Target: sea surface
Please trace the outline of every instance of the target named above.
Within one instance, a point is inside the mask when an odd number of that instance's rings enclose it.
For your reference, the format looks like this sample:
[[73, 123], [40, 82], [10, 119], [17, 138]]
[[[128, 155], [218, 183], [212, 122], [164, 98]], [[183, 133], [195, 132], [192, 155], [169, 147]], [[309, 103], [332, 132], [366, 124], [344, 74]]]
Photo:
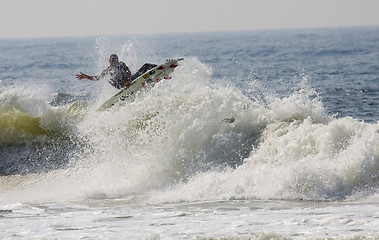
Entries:
[[[97, 36], [76, 38], [0, 39], [0, 239], [291, 239], [379, 239], [379, 27], [310, 29], [151, 35]], [[78, 80], [74, 77], [81, 72], [91, 75], [98, 74], [107, 67], [109, 56], [115, 52], [134, 72], [145, 63], [161, 63], [171, 58], [184, 57], [170, 78], [136, 94], [134, 101], [117, 105], [100, 113], [97, 108], [117, 91], [104, 78], [99, 81]]]

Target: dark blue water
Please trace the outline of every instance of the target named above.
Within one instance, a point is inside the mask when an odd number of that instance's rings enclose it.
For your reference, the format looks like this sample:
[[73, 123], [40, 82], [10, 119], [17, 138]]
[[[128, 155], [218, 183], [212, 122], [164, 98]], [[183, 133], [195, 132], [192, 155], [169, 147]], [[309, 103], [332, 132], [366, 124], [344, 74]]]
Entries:
[[[375, 27], [348, 28], [243, 32], [171, 34], [167, 35], [103, 37], [17, 40], [0, 40], [0, 72], [1, 88], [27, 86], [43, 86], [48, 89], [51, 95], [57, 92], [73, 94], [85, 93], [93, 93], [93, 85], [87, 82], [77, 82], [74, 76], [80, 71], [96, 74], [106, 67], [108, 55], [113, 52], [118, 53], [123, 52], [125, 61], [132, 59], [131, 67], [136, 69], [145, 62], [159, 62], [166, 58], [177, 57], [196, 57], [203, 63], [213, 69], [213, 80], [238, 86], [243, 92], [247, 90], [249, 82], [258, 82], [264, 91], [271, 91], [281, 95], [286, 95], [295, 88], [300, 78], [306, 76], [308, 86], [315, 89], [322, 98], [328, 112], [339, 117], [349, 116], [369, 122], [376, 122], [379, 118], [378, 108], [379, 100], [379, 28]], [[260, 95], [259, 91], [252, 94]]]
[[[379, 28], [341, 28], [335, 29], [270, 31], [247, 32], [224, 34], [226, 33], [202, 34], [173, 37], [181, 43], [176, 45], [176, 51], [181, 52], [185, 55], [197, 56], [203, 62], [213, 67], [215, 78], [228, 78], [231, 82], [235, 83], [242, 89], [246, 88], [246, 83], [252, 80], [257, 80], [263, 86], [280, 94], [287, 94], [303, 74], [307, 77], [309, 86], [315, 89], [322, 97], [324, 103], [330, 114], [336, 114], [341, 117], [350, 116], [371, 122], [378, 121], [379, 114], [377, 110], [379, 91]], [[168, 49], [171, 44], [170, 38], [164, 39]]]

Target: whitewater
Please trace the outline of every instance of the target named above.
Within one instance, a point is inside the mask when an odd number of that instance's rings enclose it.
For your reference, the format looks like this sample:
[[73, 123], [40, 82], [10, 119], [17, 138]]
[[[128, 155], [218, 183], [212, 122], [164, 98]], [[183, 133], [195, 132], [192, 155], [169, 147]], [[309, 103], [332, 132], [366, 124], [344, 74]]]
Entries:
[[[0, 237], [4, 239], [323, 239], [379, 239], [379, 114], [377, 110], [379, 103], [379, 28], [363, 28], [268, 31], [140, 36], [100, 36], [85, 38], [16, 40], [1, 40], [0, 101]], [[162, 62], [165, 58], [184, 57], [170, 79], [159, 82], [154, 88], [137, 93], [134, 101], [100, 112], [96, 109], [116, 91], [105, 80], [97, 82], [79, 81], [73, 76], [81, 71], [94, 75], [106, 67], [108, 56], [114, 52], [134, 70], [146, 62]]]

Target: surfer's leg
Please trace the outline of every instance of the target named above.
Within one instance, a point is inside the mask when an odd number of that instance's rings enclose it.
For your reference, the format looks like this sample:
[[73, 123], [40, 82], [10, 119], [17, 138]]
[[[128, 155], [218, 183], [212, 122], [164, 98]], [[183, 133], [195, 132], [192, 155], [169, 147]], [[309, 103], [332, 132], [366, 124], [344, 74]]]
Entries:
[[149, 63], [145, 63], [138, 71], [138, 72], [142, 72], [143, 73], [157, 66], [157, 65]]
[[149, 63], [145, 63], [132, 77], [133, 81], [135, 79], [149, 70], [157, 66], [157, 65]]

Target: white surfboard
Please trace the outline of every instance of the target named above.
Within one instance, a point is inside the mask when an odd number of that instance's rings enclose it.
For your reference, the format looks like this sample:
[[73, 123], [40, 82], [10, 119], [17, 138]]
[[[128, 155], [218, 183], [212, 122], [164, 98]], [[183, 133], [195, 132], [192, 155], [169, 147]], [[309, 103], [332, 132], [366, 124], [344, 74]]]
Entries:
[[116, 104], [122, 101], [132, 101], [134, 98], [134, 94], [140, 90], [144, 87], [151, 87], [155, 85], [155, 83], [159, 82], [164, 79], [169, 79], [171, 74], [178, 65], [178, 61], [183, 60], [183, 58], [168, 60], [164, 63], [157, 66], [149, 70], [134, 80], [131, 84], [129, 88], [124, 88], [122, 89], [99, 107], [97, 111], [102, 111], [106, 110], [110, 108]]

